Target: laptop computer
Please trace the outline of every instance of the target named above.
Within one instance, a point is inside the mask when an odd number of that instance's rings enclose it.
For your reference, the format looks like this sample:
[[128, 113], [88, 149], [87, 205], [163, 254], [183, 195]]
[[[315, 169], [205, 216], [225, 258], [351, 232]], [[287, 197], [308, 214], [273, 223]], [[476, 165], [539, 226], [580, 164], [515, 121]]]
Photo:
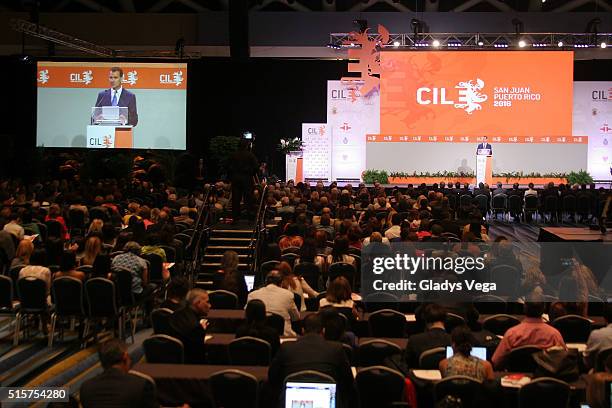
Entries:
[[[470, 353], [472, 357], [473, 356], [476, 357], [482, 360], [486, 360], [487, 358], [487, 351], [486, 347], [472, 347], [472, 349]], [[452, 357], [454, 353], [452, 347], [447, 345], [446, 350], [446, 358], [448, 358]]]
[[285, 386], [285, 408], [336, 408], [336, 384], [332, 383], [306, 382], [287, 382]]
[[244, 275], [244, 277], [248, 292], [252, 291], [254, 287], [255, 277], [254, 275]]

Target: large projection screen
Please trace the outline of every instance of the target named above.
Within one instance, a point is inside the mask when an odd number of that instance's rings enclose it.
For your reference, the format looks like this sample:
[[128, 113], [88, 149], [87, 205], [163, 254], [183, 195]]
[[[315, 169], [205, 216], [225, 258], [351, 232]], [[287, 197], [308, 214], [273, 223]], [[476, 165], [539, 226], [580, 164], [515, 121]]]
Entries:
[[[86, 62], [50, 62], [40, 61], [37, 68], [37, 146], [86, 148], [115, 147], [142, 149], [167, 149], [186, 150], [186, 120], [187, 64], [182, 63]], [[113, 144], [114, 133], [110, 142], [91, 135], [100, 128], [91, 128], [92, 107], [125, 106], [130, 110], [127, 126], [130, 131], [129, 141]], [[114, 73], [122, 74], [118, 101], [112, 102], [111, 76], [113, 67], [121, 68]]]

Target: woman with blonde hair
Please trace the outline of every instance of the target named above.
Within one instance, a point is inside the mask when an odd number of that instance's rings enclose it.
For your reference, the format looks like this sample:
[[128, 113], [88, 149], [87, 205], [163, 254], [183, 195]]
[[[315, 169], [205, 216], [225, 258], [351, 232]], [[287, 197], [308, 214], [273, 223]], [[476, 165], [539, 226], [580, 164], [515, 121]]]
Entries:
[[89, 226], [87, 236], [89, 236], [93, 234], [102, 234], [102, 231], [104, 224], [103, 220], [99, 219], [94, 219]]
[[82, 256], [80, 260], [80, 266], [89, 265], [93, 266], [96, 258], [102, 251], [102, 242], [98, 236], [92, 236], [87, 239], [85, 244], [85, 248]]
[[29, 264], [30, 258], [34, 250], [34, 246], [32, 241], [28, 239], [24, 239], [20, 241], [10, 267], [12, 268], [18, 266], [24, 266]]

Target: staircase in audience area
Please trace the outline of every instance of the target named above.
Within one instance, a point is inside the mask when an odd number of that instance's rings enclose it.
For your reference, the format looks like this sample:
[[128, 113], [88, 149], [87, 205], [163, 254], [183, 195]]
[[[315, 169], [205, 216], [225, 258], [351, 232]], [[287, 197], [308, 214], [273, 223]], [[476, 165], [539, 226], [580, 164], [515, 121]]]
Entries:
[[202, 259], [200, 273], [197, 279], [197, 286], [210, 290], [209, 279], [215, 275], [210, 275], [220, 269], [223, 253], [228, 250], [235, 251], [239, 257], [239, 264], [238, 269], [245, 273], [249, 273], [250, 269], [250, 248], [249, 246], [253, 230], [252, 223], [241, 222], [236, 225], [220, 224], [214, 226]]

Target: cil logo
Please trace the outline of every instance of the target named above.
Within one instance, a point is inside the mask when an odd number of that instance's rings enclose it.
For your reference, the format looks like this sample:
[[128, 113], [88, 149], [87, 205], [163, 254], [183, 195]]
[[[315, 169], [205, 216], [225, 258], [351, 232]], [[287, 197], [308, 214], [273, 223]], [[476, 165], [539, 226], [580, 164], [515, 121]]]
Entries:
[[458, 90], [456, 101], [448, 98], [447, 88], [436, 88], [422, 87], [417, 89], [416, 94], [416, 100], [419, 105], [451, 105], [458, 109], [463, 109], [466, 113], [470, 115], [475, 111], [482, 109], [481, 103], [487, 100], [488, 96], [480, 92], [485, 86], [484, 82], [480, 79], [472, 80], [459, 82], [454, 88]]
[[307, 129], [307, 133], [310, 135], [319, 135], [323, 136], [325, 133], [325, 127], [321, 126], [319, 127], [310, 127]]
[[182, 69], [181, 71], [177, 71], [170, 74], [168, 73], [160, 74], [159, 78], [160, 84], [162, 84], [180, 86], [184, 80]]
[[93, 74], [91, 70], [86, 70], [88, 71], [84, 71], [81, 73], [70, 73], [69, 77], [69, 81], [72, 83], [82, 83], [86, 85], [89, 85], [93, 80]]
[[612, 101], [612, 88], [610, 88], [606, 90], [594, 90], [591, 92], [592, 100], [595, 101], [600, 101], [605, 102]]

